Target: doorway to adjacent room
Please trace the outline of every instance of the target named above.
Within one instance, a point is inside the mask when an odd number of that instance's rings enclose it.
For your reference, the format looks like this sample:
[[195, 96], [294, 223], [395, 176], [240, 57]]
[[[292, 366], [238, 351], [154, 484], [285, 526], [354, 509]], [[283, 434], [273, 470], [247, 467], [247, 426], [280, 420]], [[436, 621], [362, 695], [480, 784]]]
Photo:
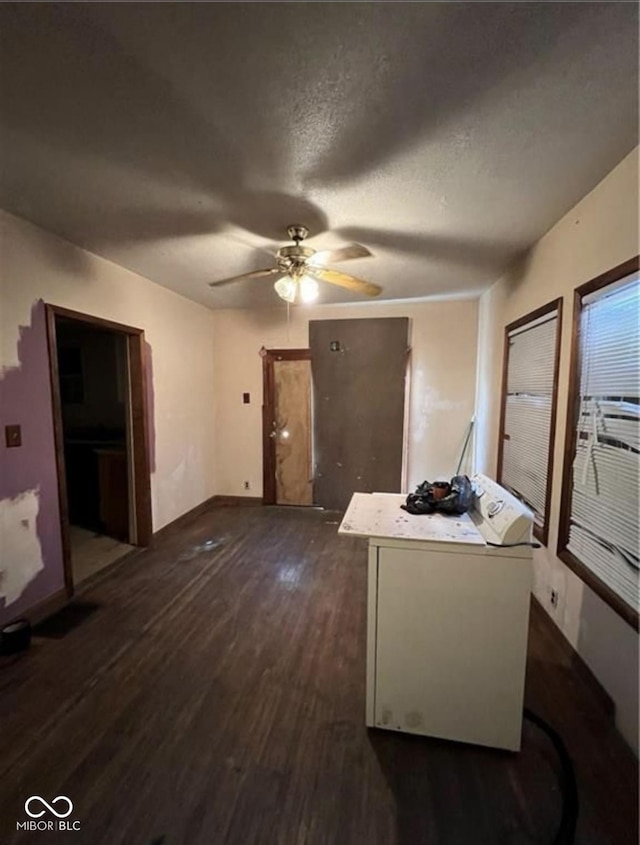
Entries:
[[47, 320], [58, 479], [66, 590], [70, 596], [76, 587], [138, 546], [149, 545], [151, 536], [150, 489], [144, 374], [144, 334], [141, 330], [48, 305]]

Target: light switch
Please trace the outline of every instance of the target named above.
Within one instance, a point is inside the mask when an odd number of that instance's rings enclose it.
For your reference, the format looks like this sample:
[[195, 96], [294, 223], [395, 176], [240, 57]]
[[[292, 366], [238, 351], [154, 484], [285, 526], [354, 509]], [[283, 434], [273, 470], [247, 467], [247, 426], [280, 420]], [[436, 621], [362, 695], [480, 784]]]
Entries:
[[246, 404], [250, 404], [250, 395], [248, 392], [244, 392], [243, 395], [243, 403]]
[[5, 425], [5, 439], [6, 447], [8, 448], [21, 446], [21, 426], [17, 424]]

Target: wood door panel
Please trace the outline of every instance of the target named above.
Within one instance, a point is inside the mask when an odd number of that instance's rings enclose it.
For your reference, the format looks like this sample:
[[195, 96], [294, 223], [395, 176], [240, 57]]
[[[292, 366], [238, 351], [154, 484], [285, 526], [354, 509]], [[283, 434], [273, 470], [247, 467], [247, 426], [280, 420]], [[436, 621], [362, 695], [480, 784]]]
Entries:
[[[263, 349], [263, 405], [262, 409], [263, 457], [263, 504], [309, 505], [313, 503], [312, 469], [312, 426], [310, 353], [308, 349]], [[287, 436], [283, 438], [280, 430], [287, 428], [287, 424], [294, 427], [295, 432], [292, 444], [286, 443], [292, 432], [287, 429]], [[289, 370], [285, 364], [303, 364]], [[290, 390], [294, 391], [290, 399], [285, 396]], [[278, 384], [276, 384], [276, 368], [278, 372]]]
[[361, 319], [310, 321], [309, 328], [314, 390], [314, 445], [315, 461], [314, 502], [326, 508], [345, 510], [353, 492], [401, 492], [406, 368], [408, 340], [408, 318], [372, 318]]
[[312, 505], [313, 497], [310, 439], [311, 423], [311, 372], [309, 360], [274, 360], [273, 365], [274, 372], [275, 426], [275, 457], [276, 503], [284, 505]]

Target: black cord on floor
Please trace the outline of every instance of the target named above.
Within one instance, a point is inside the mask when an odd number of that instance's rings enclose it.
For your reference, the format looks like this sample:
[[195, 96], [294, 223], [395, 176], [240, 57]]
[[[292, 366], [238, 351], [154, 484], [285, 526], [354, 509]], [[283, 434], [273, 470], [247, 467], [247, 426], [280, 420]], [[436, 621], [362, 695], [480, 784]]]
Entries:
[[512, 548], [521, 546], [525, 546], [530, 547], [536, 549], [541, 548], [541, 544], [539, 543], [527, 541], [503, 544], [486, 541], [486, 545], [493, 547], [500, 548]]
[[551, 741], [557, 753], [562, 769], [560, 782], [562, 798], [562, 815], [560, 824], [552, 845], [574, 845], [579, 806], [577, 784], [575, 773], [572, 761], [561, 737], [552, 727], [528, 708], [524, 708], [524, 717], [544, 731]]

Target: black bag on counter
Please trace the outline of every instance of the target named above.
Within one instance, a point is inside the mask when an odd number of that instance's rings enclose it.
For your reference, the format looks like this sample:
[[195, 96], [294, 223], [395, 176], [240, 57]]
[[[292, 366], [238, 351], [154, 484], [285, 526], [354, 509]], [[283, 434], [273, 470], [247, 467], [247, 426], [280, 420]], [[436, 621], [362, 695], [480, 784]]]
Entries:
[[415, 492], [408, 495], [405, 503], [400, 507], [409, 513], [417, 515], [438, 512], [453, 515], [460, 515], [468, 511], [472, 503], [473, 492], [469, 479], [465, 474], [452, 477], [451, 482], [437, 481], [432, 483], [425, 480], [417, 487]]

